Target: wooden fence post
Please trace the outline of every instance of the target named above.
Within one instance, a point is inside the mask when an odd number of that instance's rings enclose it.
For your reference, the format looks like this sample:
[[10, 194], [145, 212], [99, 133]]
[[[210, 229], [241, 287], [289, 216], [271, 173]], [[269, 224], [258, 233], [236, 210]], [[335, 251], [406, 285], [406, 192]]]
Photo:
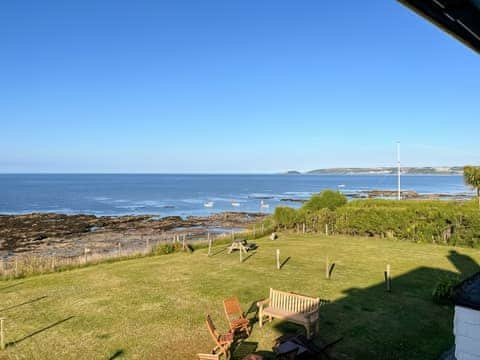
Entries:
[[325, 233], [327, 237], [329, 235], [329, 231], [328, 224], [325, 224]]
[[187, 235], [183, 234], [182, 245], [182, 250], [185, 250], [186, 248], [185, 240], [186, 236]]
[[277, 249], [276, 252], [276, 258], [277, 270], [280, 270], [280, 249]]
[[208, 254], [209, 258], [211, 256], [211, 252], [212, 242], [210, 235], [210, 232], [207, 233], [208, 243]]
[[303, 223], [303, 234], [305, 234], [306, 230], [306, 225], [307, 224]]
[[386, 286], [386, 290], [387, 292], [391, 292], [391, 269], [390, 264], [387, 264], [385, 274], [384, 272]]
[[52, 271], [55, 271], [55, 254], [53, 254], [52, 257], [51, 265]]
[[5, 318], [3, 317], [1, 317], [0, 320], [0, 349], [3, 350], [5, 349], [5, 345], [4, 328], [4, 322]]
[[326, 259], [325, 268], [325, 277], [328, 281], [330, 278], [330, 267], [329, 258], [327, 255]]

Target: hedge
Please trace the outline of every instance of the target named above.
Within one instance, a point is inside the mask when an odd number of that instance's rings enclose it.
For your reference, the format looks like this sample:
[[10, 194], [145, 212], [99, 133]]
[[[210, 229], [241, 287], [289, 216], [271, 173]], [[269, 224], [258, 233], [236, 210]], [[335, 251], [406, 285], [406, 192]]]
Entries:
[[326, 208], [311, 212], [303, 207], [297, 210], [285, 207], [276, 209], [273, 217], [277, 227], [288, 229], [298, 229], [305, 224], [308, 232], [324, 232], [327, 224], [330, 233], [353, 235], [383, 237], [393, 237], [404, 240], [418, 242], [427, 242], [474, 247], [480, 247], [480, 211], [473, 202], [435, 201], [417, 201], [372, 200], [356, 200], [332, 210]]

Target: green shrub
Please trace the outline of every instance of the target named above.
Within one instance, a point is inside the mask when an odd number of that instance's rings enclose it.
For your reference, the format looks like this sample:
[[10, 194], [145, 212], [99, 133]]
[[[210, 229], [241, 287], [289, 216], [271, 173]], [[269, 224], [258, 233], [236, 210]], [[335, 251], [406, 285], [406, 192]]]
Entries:
[[170, 254], [181, 251], [182, 249], [182, 244], [178, 243], [168, 243], [170, 244], [165, 244], [159, 245], [155, 248], [153, 252], [157, 255], [161, 255]]
[[329, 190], [324, 190], [319, 194], [313, 195], [310, 200], [309, 200], [301, 207], [307, 211], [316, 211], [327, 208], [330, 210], [334, 210], [346, 204], [347, 203], [347, 199], [344, 195], [337, 191]]
[[295, 209], [288, 207], [277, 207], [274, 212], [273, 217], [274, 220], [277, 227], [281, 227], [288, 228], [292, 227], [296, 222], [296, 214], [297, 214]]
[[452, 300], [453, 292], [454, 287], [459, 283], [459, 279], [456, 277], [444, 277], [439, 280], [435, 286], [433, 290], [432, 295], [433, 301], [439, 304], [451, 304]]

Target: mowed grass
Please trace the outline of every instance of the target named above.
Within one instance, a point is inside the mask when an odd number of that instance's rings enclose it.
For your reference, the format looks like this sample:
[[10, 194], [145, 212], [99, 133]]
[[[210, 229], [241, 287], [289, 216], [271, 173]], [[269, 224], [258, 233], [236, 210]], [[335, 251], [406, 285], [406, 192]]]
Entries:
[[[193, 254], [181, 253], [102, 264], [70, 271], [10, 281], [0, 282], [0, 316], [5, 316], [7, 350], [0, 352], [0, 358], [25, 359], [193, 359], [196, 352], [208, 352], [214, 347], [204, 323], [205, 314], [209, 313], [222, 332], [228, 328], [223, 313], [222, 298], [237, 295], [246, 311], [252, 303], [267, 296], [270, 287], [321, 297], [329, 302], [321, 308], [319, 339], [329, 342], [344, 337], [334, 348], [335, 358], [345, 359], [435, 359], [453, 343], [452, 330], [452, 308], [433, 304], [431, 295], [435, 282], [443, 276], [454, 274], [465, 277], [477, 271], [480, 258], [480, 250], [366, 238], [283, 235], [277, 240], [260, 239], [257, 251], [240, 264], [238, 253], [228, 254], [219, 247], [215, 247], [216, 254], [209, 258], [205, 249], [197, 250]], [[274, 339], [286, 332], [303, 332], [302, 328], [275, 319], [260, 329], [256, 323], [248, 342], [256, 344], [258, 351], [268, 354], [272, 349]], [[383, 280], [386, 263], [391, 264], [393, 280], [391, 293], [386, 293]], [[335, 263], [332, 280], [325, 280], [325, 257]], [[280, 248], [282, 261], [290, 257], [281, 270], [276, 270], [275, 251]]]

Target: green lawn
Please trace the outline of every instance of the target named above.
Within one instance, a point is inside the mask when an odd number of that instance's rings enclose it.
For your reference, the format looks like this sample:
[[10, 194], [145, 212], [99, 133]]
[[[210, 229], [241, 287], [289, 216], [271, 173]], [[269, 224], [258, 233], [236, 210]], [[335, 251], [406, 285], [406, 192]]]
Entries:
[[[208, 258], [205, 250], [103, 264], [70, 271], [11, 281], [0, 282], [0, 316], [6, 317], [6, 342], [11, 344], [0, 354], [0, 358], [50, 359], [107, 359], [111, 358], [156, 359], [193, 359], [196, 352], [208, 352], [213, 346], [204, 323], [204, 315], [209, 312], [221, 330], [226, 329], [221, 299], [234, 295], [238, 296], [245, 310], [255, 301], [267, 296], [269, 287], [317, 296], [330, 302], [321, 308], [320, 339], [330, 342], [340, 337], [344, 338], [335, 348], [336, 358], [344, 359], [434, 359], [452, 344], [452, 309], [431, 302], [431, 292], [437, 279], [447, 274], [458, 273], [464, 277], [478, 270], [480, 250], [364, 238], [286, 235], [275, 241], [264, 239], [258, 241], [259, 247], [257, 252], [240, 265], [238, 253], [228, 255], [217, 247], [218, 254]], [[256, 325], [248, 342], [257, 343], [257, 351], [271, 351], [273, 339], [286, 332], [302, 332], [302, 328], [275, 320], [260, 330]], [[383, 283], [383, 272], [387, 263], [392, 265], [393, 293], [386, 293]], [[336, 264], [332, 280], [324, 279], [326, 255]], [[275, 267], [275, 251], [279, 247], [282, 259], [291, 258], [279, 272]]]

